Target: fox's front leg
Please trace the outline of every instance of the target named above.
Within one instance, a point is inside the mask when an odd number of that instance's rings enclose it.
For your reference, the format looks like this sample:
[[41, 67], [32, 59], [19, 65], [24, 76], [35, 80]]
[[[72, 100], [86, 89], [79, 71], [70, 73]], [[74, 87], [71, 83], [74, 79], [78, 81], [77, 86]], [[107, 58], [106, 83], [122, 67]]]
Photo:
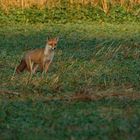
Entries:
[[42, 73], [45, 72], [43, 73], [47, 73], [49, 66], [51, 62], [52, 61], [46, 61], [40, 65], [40, 69]]
[[49, 60], [45, 63], [44, 72], [47, 73], [49, 68], [49, 67], [51, 63], [51, 61]]
[[33, 69], [32, 71], [34, 71], [31, 73], [35, 74], [38, 68], [38, 64], [34, 64]]

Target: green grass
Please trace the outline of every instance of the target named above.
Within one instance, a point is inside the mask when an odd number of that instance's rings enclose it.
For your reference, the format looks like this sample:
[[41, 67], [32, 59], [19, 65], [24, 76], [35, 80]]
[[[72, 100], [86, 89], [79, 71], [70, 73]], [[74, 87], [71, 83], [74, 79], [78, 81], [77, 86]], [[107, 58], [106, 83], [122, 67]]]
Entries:
[[[90, 22], [88, 23], [84, 22], [85, 23], [49, 24], [15, 24], [0, 25], [0, 95], [0, 138], [3, 139], [67, 139], [75, 140], [80, 139], [84, 140], [87, 139], [107, 139], [122, 140], [126, 139], [135, 140], [139, 140], [140, 128], [139, 126], [140, 122], [140, 102], [139, 98], [140, 82], [140, 24], [136, 23], [111, 24], [107, 23]], [[26, 51], [35, 48], [44, 47], [47, 36], [51, 34], [53, 36], [59, 36], [60, 40], [55, 55], [53, 63], [50, 68], [48, 74], [41, 80], [41, 74], [38, 73], [32, 77], [31, 81], [27, 84], [29, 74], [25, 72], [11, 79], [15, 68]], [[91, 101], [87, 100], [83, 101], [80, 98], [74, 101], [72, 97], [78, 96], [77, 93], [84, 97], [87, 95], [91, 96], [101, 94], [101, 96], [108, 95], [108, 98], [98, 98]], [[131, 94], [134, 96], [122, 96], [112, 97], [111, 93], [122, 93]], [[18, 93], [20, 95], [13, 95], [14, 92]]]
[[64, 102], [58, 101], [44, 102], [28, 100], [29, 101], [13, 101], [9, 102], [5, 101], [1, 103], [2, 108], [1, 115], [1, 138], [10, 139], [53, 139], [83, 139], [81, 140], [90, 139], [101, 139], [105, 140], [107, 139], [122, 140], [126, 139], [131, 140], [138, 140], [140, 135], [139, 133], [140, 131], [139, 125], [140, 121], [139, 119], [140, 113], [139, 106], [140, 108], [140, 101], [122, 100], [115, 100], [104, 100], [92, 102]]

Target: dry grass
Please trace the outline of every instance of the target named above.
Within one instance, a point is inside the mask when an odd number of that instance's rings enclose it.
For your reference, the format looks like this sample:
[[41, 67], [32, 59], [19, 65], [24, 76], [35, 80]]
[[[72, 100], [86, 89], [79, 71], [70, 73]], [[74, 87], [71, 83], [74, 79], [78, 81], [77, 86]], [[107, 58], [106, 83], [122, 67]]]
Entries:
[[[105, 91], [101, 90], [103, 91], [98, 91], [98, 90], [96, 91], [95, 87], [85, 87], [77, 91], [70, 95], [62, 95], [58, 94], [57, 96], [55, 93], [55, 96], [51, 96], [45, 97], [40, 94], [39, 93], [39, 97], [43, 102], [52, 101], [66, 101], [70, 102], [72, 101], [76, 102], [78, 101], [83, 102], [94, 101], [98, 101], [104, 99], [118, 99], [122, 100], [126, 99], [135, 100], [139, 100], [140, 98], [140, 96], [139, 91], [134, 91], [133, 88], [130, 87], [126, 89], [122, 89], [120, 90], [113, 88], [115, 89], [109, 89]], [[21, 93], [17, 95], [21, 95], [20, 96], [20, 97], [25, 98], [29, 98], [24, 96], [26, 95]], [[38, 95], [34, 96], [34, 99], [37, 100], [38, 100]], [[18, 94], [14, 94], [16, 95]]]
[[89, 88], [85, 88], [81, 90], [72, 95], [70, 99], [73, 101], [94, 101], [103, 99], [108, 98], [117, 98], [121, 99], [126, 98], [133, 100], [138, 99], [140, 99], [140, 95], [137, 93], [133, 91], [131, 91], [131, 89], [127, 91], [123, 90], [125, 91], [119, 91], [115, 90], [111, 91], [102, 91], [98, 92], [94, 91], [95, 90], [91, 88], [87, 89]]
[[140, 99], [140, 97], [139, 93], [133, 91], [129, 91], [125, 92], [127, 91], [122, 92], [114, 91], [106, 91], [98, 92], [90, 91], [90, 93], [88, 89], [83, 90], [85, 91], [80, 91], [75, 93], [71, 95], [66, 95], [60, 96], [62, 95], [48, 97], [44, 98], [43, 96], [42, 100], [43, 102], [52, 101], [65, 101], [72, 102], [70, 101], [78, 102], [76, 101], [84, 102], [89, 101], [87, 102], [92, 101], [98, 101], [104, 99], [121, 99], [119, 100], [123, 99], [138, 100]]
[[12, 91], [8, 90], [0, 90], [0, 94], [4, 94], [15, 95], [19, 95], [19, 93], [17, 92]]
[[[106, 13], [108, 13], [109, 10], [112, 5], [114, 5], [118, 4], [125, 7], [129, 9], [133, 7], [134, 5], [139, 4], [140, 4], [140, 0], [110, 0], [112, 1], [104, 0], [75, 0], [77, 1], [73, 0], [68, 0], [68, 2], [66, 2], [67, 6], [70, 7], [75, 6], [79, 7], [79, 5], [85, 6], [84, 5], [98, 6]], [[37, 6], [38, 8], [42, 8], [46, 7], [49, 8], [58, 7], [63, 5], [65, 1], [63, 0], [0, 0], [0, 7], [5, 10], [7, 10], [11, 7], [30, 8], [28, 7]]]

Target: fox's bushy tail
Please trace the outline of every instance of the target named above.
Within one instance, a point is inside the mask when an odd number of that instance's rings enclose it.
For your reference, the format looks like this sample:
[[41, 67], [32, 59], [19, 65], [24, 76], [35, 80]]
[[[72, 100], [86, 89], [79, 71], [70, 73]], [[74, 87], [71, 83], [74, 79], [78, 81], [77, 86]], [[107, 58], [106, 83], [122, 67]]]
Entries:
[[24, 71], [24, 70], [27, 66], [27, 65], [24, 59], [22, 59], [20, 63], [17, 67], [16, 69], [16, 73], [19, 73]]

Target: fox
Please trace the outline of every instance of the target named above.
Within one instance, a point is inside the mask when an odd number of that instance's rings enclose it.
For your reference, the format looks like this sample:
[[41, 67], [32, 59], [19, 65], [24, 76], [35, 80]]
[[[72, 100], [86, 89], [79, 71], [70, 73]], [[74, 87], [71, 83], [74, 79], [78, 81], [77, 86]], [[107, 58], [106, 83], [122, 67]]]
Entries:
[[40, 68], [40, 71], [43, 72], [47, 73], [50, 65], [51, 64], [54, 57], [54, 50], [56, 49], [59, 39], [59, 37], [57, 37], [53, 38], [47, 39], [47, 42], [45, 47], [43, 48], [38, 48], [27, 52], [22, 58], [20, 63], [17, 67], [16, 69], [16, 73], [18, 74], [24, 71], [25, 70], [26, 70], [32, 74], [35, 74], [38, 68]]

